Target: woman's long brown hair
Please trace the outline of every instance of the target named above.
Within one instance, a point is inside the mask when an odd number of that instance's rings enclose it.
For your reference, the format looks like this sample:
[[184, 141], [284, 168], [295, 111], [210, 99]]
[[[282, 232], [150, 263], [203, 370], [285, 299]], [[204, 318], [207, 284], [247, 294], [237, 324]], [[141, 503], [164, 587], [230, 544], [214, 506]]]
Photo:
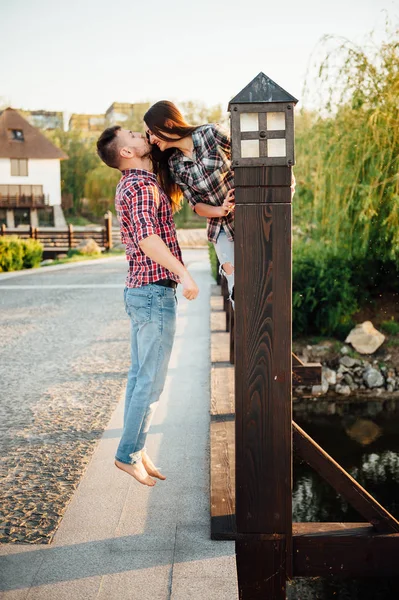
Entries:
[[[184, 119], [180, 111], [172, 102], [166, 101], [159, 101], [152, 106], [144, 115], [144, 121], [151, 132], [164, 141], [173, 141], [177, 138], [172, 138], [168, 137], [167, 133], [175, 134], [179, 136], [177, 139], [182, 139], [192, 134], [198, 128], [188, 124]], [[174, 147], [161, 152], [155, 144], [152, 150], [152, 158], [154, 167], [154, 171], [157, 175], [161, 186], [171, 199], [173, 212], [180, 210], [183, 197], [181, 190], [177, 184], [173, 181], [168, 164], [169, 157], [175, 152]]]

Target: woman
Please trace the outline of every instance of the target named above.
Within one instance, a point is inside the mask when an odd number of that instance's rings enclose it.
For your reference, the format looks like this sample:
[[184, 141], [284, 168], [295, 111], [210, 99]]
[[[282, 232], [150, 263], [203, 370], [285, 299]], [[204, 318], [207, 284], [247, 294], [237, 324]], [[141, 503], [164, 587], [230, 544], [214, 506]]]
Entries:
[[154, 148], [154, 156], [163, 189], [170, 195], [174, 203], [181, 192], [197, 215], [208, 218], [207, 239], [213, 243], [221, 266], [221, 272], [227, 279], [230, 296], [233, 297], [234, 275], [234, 206], [233, 173], [231, 169], [231, 147], [229, 135], [216, 124], [208, 124], [196, 127], [188, 125], [175, 105], [168, 101], [160, 101], [152, 106], [144, 116], [147, 137]]

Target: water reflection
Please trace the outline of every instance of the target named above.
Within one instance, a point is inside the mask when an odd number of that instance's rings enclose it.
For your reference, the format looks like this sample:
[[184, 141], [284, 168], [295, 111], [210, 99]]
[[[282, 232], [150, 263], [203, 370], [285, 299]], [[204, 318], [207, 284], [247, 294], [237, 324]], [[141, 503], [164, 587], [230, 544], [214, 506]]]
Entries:
[[[388, 510], [399, 519], [399, 402], [383, 402], [377, 399], [372, 401], [357, 401], [332, 405], [326, 402], [302, 402], [294, 405], [294, 417], [297, 423], [312, 437]], [[317, 474], [305, 464], [294, 459], [293, 521], [358, 522], [365, 520]], [[399, 598], [399, 566], [397, 578], [368, 578], [344, 581], [336, 578], [299, 579], [289, 586], [288, 596], [290, 600], [389, 600]]]

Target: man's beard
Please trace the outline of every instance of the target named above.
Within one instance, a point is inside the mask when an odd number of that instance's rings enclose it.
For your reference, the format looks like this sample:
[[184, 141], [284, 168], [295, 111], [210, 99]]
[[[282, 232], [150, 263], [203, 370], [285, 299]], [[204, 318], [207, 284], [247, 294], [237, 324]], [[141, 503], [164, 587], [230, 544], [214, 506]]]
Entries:
[[152, 150], [150, 146], [148, 149], [148, 150], [143, 151], [143, 152], [140, 156], [141, 159], [151, 157], [151, 154]]

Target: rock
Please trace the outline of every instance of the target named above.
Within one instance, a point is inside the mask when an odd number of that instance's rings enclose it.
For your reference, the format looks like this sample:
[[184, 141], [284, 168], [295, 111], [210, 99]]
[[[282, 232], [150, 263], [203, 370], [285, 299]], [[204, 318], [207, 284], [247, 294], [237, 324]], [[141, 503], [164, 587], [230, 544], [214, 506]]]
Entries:
[[385, 336], [375, 329], [370, 321], [366, 321], [363, 323], [358, 325], [353, 329], [351, 331], [345, 341], [351, 344], [356, 351], [362, 354], [372, 354], [381, 346], [385, 339]]
[[339, 359], [339, 363], [345, 367], [350, 368], [355, 366], [356, 364], [356, 360], [347, 355], [345, 355]]
[[54, 260], [52, 259], [45, 259], [47, 260], [43, 260], [40, 264], [40, 266], [46, 266], [54, 263]]
[[326, 341], [325, 343], [307, 347], [312, 358], [315, 359], [322, 359], [328, 356], [332, 351], [333, 346], [333, 342]]
[[368, 367], [363, 374], [363, 380], [365, 384], [366, 384], [368, 388], [378, 388], [384, 386], [384, 379], [381, 373], [376, 369], [372, 367]]
[[65, 253], [61, 253], [56, 255], [56, 259], [61, 259], [68, 258], [68, 255]]
[[343, 346], [340, 350], [340, 353], [344, 355], [348, 354], [350, 350], [347, 346]]
[[312, 395], [314, 396], [318, 396], [323, 395], [327, 393], [329, 388], [329, 384], [323, 374], [322, 376], [322, 381], [321, 385], [316, 385], [312, 386]]
[[101, 254], [101, 249], [94, 239], [90, 238], [88, 238], [81, 241], [76, 248], [81, 254]]
[[326, 367], [322, 367], [322, 375], [323, 377], [329, 385], [335, 385], [337, 381], [337, 375], [335, 371]]
[[303, 396], [305, 394], [306, 390], [305, 391], [305, 386], [296, 386], [295, 389], [294, 394], [295, 392], [295, 396]]
[[347, 374], [344, 375], [343, 380], [347, 385], [352, 386], [354, 385], [354, 381], [351, 375], [347, 373]]
[[337, 394], [348, 396], [351, 394], [351, 390], [349, 386], [350, 385], [344, 385], [338, 384], [335, 386], [335, 390]]

